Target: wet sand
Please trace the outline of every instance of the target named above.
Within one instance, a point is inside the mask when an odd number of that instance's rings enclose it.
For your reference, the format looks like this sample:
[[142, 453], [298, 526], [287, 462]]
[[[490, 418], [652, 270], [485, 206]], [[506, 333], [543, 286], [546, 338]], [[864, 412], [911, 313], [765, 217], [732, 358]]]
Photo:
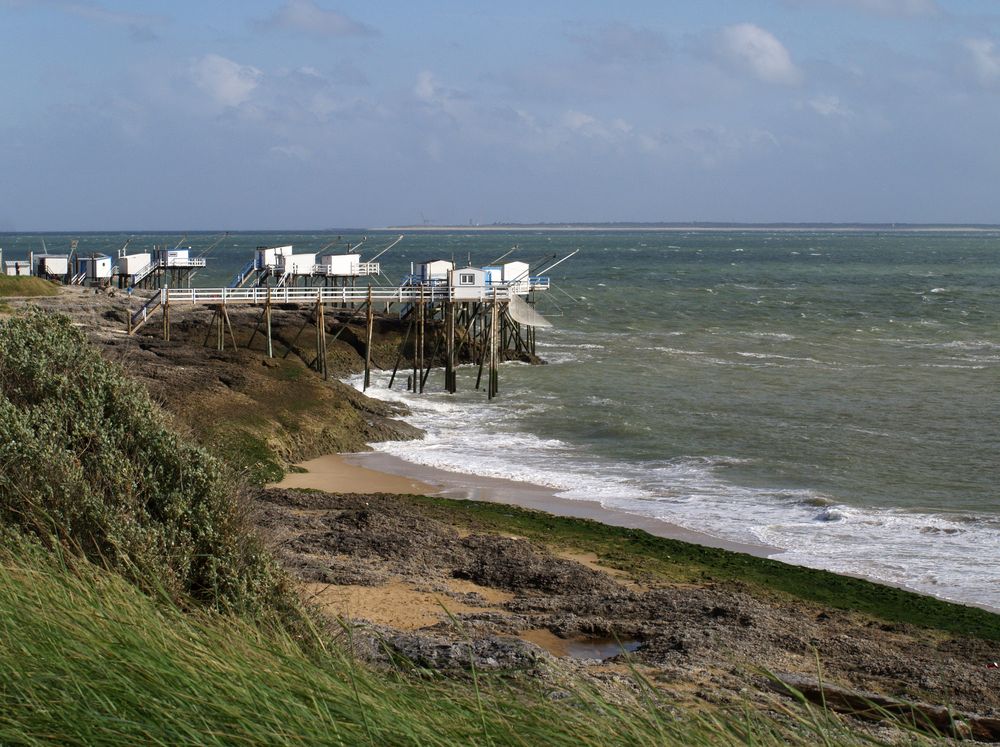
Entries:
[[432, 495], [437, 493], [441, 488], [404, 475], [386, 472], [349, 462], [342, 455], [332, 454], [296, 464], [307, 472], [289, 472], [282, 481], [268, 486], [292, 489], [314, 489], [332, 493], [373, 493], [377, 492]]
[[506, 504], [543, 511], [554, 515], [589, 519], [613, 526], [640, 529], [657, 536], [764, 557], [778, 554], [781, 549], [760, 545], [729, 541], [663, 521], [604, 507], [598, 502], [560, 498], [553, 489], [524, 482], [462, 474], [414, 464], [379, 451], [329, 455], [296, 465], [310, 471], [306, 473], [290, 473], [274, 487], [289, 488], [311, 488], [329, 492], [352, 493], [376, 492], [397, 493], [412, 493]]

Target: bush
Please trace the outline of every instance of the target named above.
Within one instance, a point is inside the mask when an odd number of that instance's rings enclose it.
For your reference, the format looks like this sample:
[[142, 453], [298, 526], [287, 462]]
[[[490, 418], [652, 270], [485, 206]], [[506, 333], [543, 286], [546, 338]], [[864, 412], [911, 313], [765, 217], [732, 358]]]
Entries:
[[240, 499], [225, 485], [218, 463], [205, 451], [187, 443], [167, 428], [163, 416], [141, 385], [127, 378], [119, 367], [103, 359], [66, 317], [36, 311], [0, 324], [0, 521], [49, 543], [59, 542], [67, 549], [119, 572], [141, 587], [167, 593], [175, 601], [191, 599], [225, 610], [255, 612], [266, 608], [279, 592], [280, 574], [242, 515]]

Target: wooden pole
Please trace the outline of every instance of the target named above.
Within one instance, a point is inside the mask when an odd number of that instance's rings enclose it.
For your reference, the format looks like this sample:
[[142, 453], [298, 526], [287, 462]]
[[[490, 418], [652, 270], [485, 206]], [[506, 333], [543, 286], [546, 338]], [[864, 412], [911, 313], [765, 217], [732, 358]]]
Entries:
[[407, 326], [406, 332], [397, 352], [392, 374], [390, 378], [389, 387], [391, 390], [405, 349], [406, 344], [409, 340], [413, 325], [413, 320], [411, 316]]
[[[478, 327], [481, 331], [482, 340], [474, 350], [478, 352], [479, 362], [475, 387], [478, 391], [481, 387], [483, 373], [487, 358], [487, 347], [484, 343], [486, 335], [486, 323], [477, 321], [474, 326], [474, 329]], [[476, 312], [477, 319], [481, 314], [485, 316], [485, 307], [477, 303]]]
[[490, 361], [488, 391], [488, 399], [492, 399], [497, 393], [498, 363], [499, 331], [499, 321], [498, 306], [496, 298], [496, 291], [494, 288], [494, 296], [490, 312], [491, 317], [489, 346], [490, 348]]
[[269, 358], [273, 358], [272, 329], [271, 295], [271, 289], [268, 288], [265, 308], [266, 330], [267, 354]]
[[370, 285], [368, 289], [367, 306], [367, 327], [365, 357], [365, 368], [364, 385], [363, 389], [366, 391], [370, 384], [371, 359], [372, 361], [371, 351], [373, 335], [374, 315], [374, 311], [372, 303], [372, 290]]
[[446, 364], [445, 387], [449, 393], [455, 393], [457, 389], [455, 366], [455, 349], [456, 315], [455, 306], [454, 302], [450, 301], [447, 304], [447, 319], [445, 327], [446, 343]]
[[170, 328], [169, 305], [168, 297], [164, 297], [163, 304], [163, 337], [165, 341], [170, 341]]
[[422, 371], [422, 351], [424, 342], [423, 338], [424, 332], [424, 307], [423, 298], [424, 292], [421, 287], [417, 309], [417, 316], [415, 340], [413, 359], [413, 391], [417, 394], [419, 387], [420, 371]]
[[224, 303], [223, 307], [223, 313], [226, 325], [229, 331], [230, 335], [233, 345], [233, 349], [237, 351], [238, 346], [228, 313], [228, 307]]
[[215, 326], [216, 317], [218, 313], [217, 309], [213, 309], [213, 315], [209, 323], [208, 329], [203, 343], [203, 347], [207, 345], [209, 339]]

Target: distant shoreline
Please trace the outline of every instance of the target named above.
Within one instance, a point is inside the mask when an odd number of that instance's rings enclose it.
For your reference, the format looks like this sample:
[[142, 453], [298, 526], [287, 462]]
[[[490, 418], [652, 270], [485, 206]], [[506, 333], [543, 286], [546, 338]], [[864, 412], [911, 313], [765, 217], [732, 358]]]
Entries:
[[498, 224], [469, 226], [457, 225], [402, 225], [367, 229], [371, 231], [444, 232], [551, 232], [555, 233], [566, 232], [686, 232], [789, 232], [863, 233], [874, 232], [915, 233], [981, 233], [1000, 232], [1000, 225], [879, 224], [655, 224]]
[[[228, 229], [231, 235], [249, 234], [253, 235], [340, 234], [346, 235], [373, 232], [478, 232], [482, 233], [501, 232], [665, 232], [785, 232], [856, 233], [875, 232], [902, 233], [987, 233], [1000, 232], [1000, 224], [896, 223], [736, 223], [714, 222], [670, 223], [651, 222], [647, 223], [522, 223], [475, 225], [398, 225], [357, 227], [287, 228], [283, 229], [269, 228]], [[220, 233], [223, 229], [214, 228], [196, 229], [133, 229], [84, 230], [61, 229], [43, 230], [1, 230], [0, 237], [5, 238], [24, 236], [116, 236], [171, 236], [184, 235], [189, 237]]]

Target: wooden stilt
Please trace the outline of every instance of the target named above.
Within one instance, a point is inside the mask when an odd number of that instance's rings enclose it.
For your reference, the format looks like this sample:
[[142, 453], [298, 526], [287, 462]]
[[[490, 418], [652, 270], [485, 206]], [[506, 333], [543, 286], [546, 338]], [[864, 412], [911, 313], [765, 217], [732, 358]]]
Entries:
[[[484, 344], [478, 344], [477, 349], [479, 353], [479, 362], [475, 387], [477, 391], [481, 388], [482, 378], [484, 369], [487, 359], [487, 346]], [[485, 329], [485, 323], [476, 323], [480, 328]]]
[[371, 359], [372, 361], [371, 351], [373, 335], [374, 317], [374, 311], [372, 303], [372, 291], [370, 286], [368, 290], [367, 307], [367, 326], [365, 356], [365, 368], [364, 385], [363, 389], [366, 391], [370, 384]]
[[425, 386], [434, 362], [437, 358], [443, 341], [439, 335], [435, 342], [435, 346], [429, 360], [428, 358], [421, 379], [421, 391], [423, 391], [423, 387]]
[[400, 364], [404, 353], [406, 344], [409, 340], [413, 325], [412, 316], [408, 323], [405, 335], [397, 351], [397, 355], [395, 360], [392, 374], [388, 385], [391, 390]]
[[269, 358], [273, 358], [272, 329], [271, 291], [268, 287], [265, 309], [266, 340], [267, 344], [267, 354]]
[[238, 350], [238, 346], [228, 313], [228, 308], [225, 304], [222, 306], [223, 312], [223, 316], [231, 338], [234, 350]]
[[450, 393], [455, 393], [457, 389], [455, 365], [455, 354], [456, 312], [454, 302], [448, 302], [446, 311], [447, 319], [445, 327], [446, 345], [446, 358], [445, 389]]
[[419, 373], [422, 369], [422, 355], [424, 324], [423, 319], [424, 314], [423, 289], [421, 288], [419, 301], [416, 310], [416, 324], [415, 341], [413, 355], [413, 372], [412, 376], [413, 386], [413, 390], [416, 394], [418, 390]]
[[206, 333], [205, 339], [203, 343], [203, 347], [207, 346], [209, 338], [215, 328], [215, 323], [218, 312], [217, 310], [213, 310], [213, 314], [208, 326]]
[[490, 308], [490, 316], [489, 359], [490, 361], [488, 383], [488, 399], [492, 399], [497, 394], [497, 376], [499, 332], [499, 324], [498, 305], [496, 299], [496, 292], [494, 289], [494, 298]]

